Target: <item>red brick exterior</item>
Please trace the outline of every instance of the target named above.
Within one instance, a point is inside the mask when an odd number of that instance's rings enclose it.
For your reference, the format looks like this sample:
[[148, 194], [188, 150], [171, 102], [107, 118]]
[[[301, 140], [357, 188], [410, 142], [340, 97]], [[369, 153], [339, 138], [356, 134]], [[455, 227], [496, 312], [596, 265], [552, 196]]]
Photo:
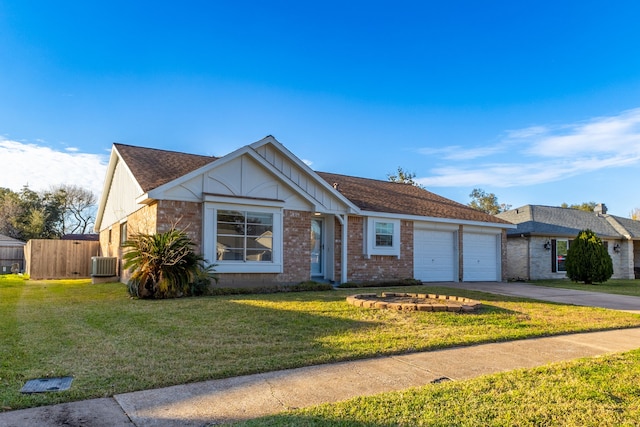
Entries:
[[[364, 281], [377, 281], [398, 279], [413, 278], [413, 221], [401, 221], [401, 248], [400, 257], [373, 255], [368, 258], [364, 255], [364, 217], [348, 217], [348, 226], [347, 281], [359, 282]], [[335, 254], [336, 276], [340, 278], [342, 245], [340, 240], [342, 235], [342, 227], [336, 220], [336, 249]]]
[[194, 248], [196, 252], [201, 252], [201, 248], [203, 224], [203, 211], [202, 204], [195, 202], [173, 201], [162, 200], [158, 201], [157, 216], [157, 227], [156, 232], [162, 233], [170, 230], [172, 226], [185, 232], [190, 239], [197, 245]]
[[[283, 210], [283, 273], [219, 273], [218, 287], [266, 286], [299, 283], [310, 279], [311, 273], [310, 255], [311, 249], [311, 212]], [[357, 282], [413, 278], [413, 221], [401, 221], [401, 257], [372, 255], [369, 259], [363, 255], [364, 223], [365, 217], [348, 217], [348, 263], [347, 280]], [[151, 233], [167, 231], [173, 226], [184, 230], [196, 244], [196, 251], [200, 252], [202, 247], [203, 213], [202, 203], [175, 201], [159, 201], [135, 212], [127, 218], [128, 235], [137, 232]], [[116, 256], [121, 259], [122, 251], [120, 244], [120, 223], [111, 226], [111, 239], [109, 243], [109, 230], [104, 230], [100, 235], [100, 242], [103, 256]], [[334, 244], [335, 280], [340, 281], [342, 268], [342, 226], [336, 218]], [[128, 276], [125, 271], [120, 280], [126, 281]]]
[[281, 284], [295, 284], [310, 280], [311, 272], [310, 256], [311, 248], [311, 212], [284, 210], [283, 215], [283, 273], [277, 274], [255, 273], [250, 274], [234, 273], [219, 274], [218, 287], [265, 286], [271, 286]]

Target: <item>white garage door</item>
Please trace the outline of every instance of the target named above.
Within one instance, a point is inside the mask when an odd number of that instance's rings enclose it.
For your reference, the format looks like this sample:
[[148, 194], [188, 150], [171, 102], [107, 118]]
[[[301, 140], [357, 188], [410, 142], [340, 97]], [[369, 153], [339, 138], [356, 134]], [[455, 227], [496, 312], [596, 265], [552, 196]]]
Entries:
[[456, 255], [455, 233], [447, 231], [423, 230], [417, 229], [414, 232], [414, 278], [424, 281], [457, 281], [457, 271], [455, 259]]
[[463, 238], [463, 281], [495, 281], [500, 280], [498, 272], [498, 235], [488, 234], [464, 233]]

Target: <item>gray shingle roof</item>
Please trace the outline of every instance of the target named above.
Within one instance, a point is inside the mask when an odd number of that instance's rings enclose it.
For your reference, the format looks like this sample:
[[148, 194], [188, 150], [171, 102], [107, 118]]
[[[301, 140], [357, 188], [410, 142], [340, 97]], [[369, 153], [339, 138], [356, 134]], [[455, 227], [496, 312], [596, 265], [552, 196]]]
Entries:
[[[498, 214], [497, 217], [504, 219], [517, 225], [517, 229], [507, 230], [507, 235], [538, 235], [570, 237], [575, 237], [582, 229], [590, 229], [602, 238], [621, 238], [626, 234], [636, 237], [640, 237], [640, 222], [629, 219], [606, 214], [600, 214], [569, 208], [534, 205], [527, 205]], [[630, 233], [625, 233], [623, 229], [614, 226], [616, 221]]]

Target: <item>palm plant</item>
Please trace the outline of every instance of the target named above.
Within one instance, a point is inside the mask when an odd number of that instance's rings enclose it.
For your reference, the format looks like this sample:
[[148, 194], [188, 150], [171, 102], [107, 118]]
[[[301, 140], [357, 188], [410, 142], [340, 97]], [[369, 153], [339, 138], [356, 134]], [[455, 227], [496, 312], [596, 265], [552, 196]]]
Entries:
[[123, 245], [126, 251], [123, 257], [125, 269], [131, 269], [132, 274], [128, 283], [128, 290], [131, 295], [142, 298], [168, 298], [200, 294], [204, 284], [208, 285], [211, 279], [216, 279], [213, 273], [212, 266], [207, 266], [204, 258], [193, 250], [194, 243], [190, 240], [184, 231], [173, 228], [166, 232], [153, 234], [136, 233]]

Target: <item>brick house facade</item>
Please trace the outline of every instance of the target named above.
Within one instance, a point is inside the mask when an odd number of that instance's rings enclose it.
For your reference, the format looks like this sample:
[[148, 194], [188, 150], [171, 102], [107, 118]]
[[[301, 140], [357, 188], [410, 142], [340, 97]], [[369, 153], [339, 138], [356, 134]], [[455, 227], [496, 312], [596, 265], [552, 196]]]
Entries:
[[[96, 230], [100, 233], [101, 255], [122, 258], [121, 234], [165, 232], [172, 227], [183, 228], [201, 253], [215, 265], [222, 287], [257, 286], [298, 283], [311, 279], [338, 283], [348, 281], [371, 281], [414, 278], [433, 280], [443, 277], [450, 281], [475, 279], [502, 280], [506, 257], [504, 241], [505, 231], [511, 224], [411, 185], [313, 171], [271, 136], [219, 158], [114, 144], [96, 222]], [[464, 254], [464, 243], [477, 252]], [[126, 281], [129, 273], [121, 270], [121, 280]], [[432, 276], [429, 271], [446, 271]], [[431, 243], [431, 237], [444, 240]]]

